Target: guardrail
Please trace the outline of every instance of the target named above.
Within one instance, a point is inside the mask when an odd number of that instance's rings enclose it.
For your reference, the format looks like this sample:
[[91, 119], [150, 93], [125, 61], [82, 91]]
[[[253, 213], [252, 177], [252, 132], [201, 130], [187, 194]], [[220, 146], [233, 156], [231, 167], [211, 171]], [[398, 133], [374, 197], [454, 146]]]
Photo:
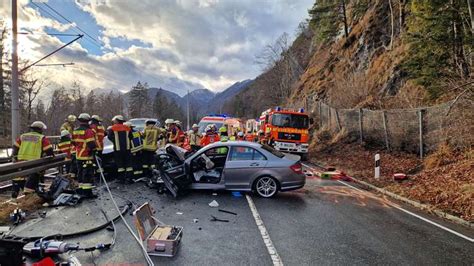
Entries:
[[7, 163], [0, 166], [0, 182], [9, 180], [18, 177], [24, 176], [35, 173], [40, 172], [52, 168], [64, 165], [67, 161], [65, 159], [67, 154], [64, 153], [53, 156], [50, 156], [35, 160], [19, 162], [15, 163]]

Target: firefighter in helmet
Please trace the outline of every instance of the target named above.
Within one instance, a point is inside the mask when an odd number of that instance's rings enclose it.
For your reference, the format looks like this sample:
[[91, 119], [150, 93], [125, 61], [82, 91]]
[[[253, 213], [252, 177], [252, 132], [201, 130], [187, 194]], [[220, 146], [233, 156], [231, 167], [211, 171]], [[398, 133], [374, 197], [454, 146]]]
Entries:
[[130, 127], [131, 131], [132, 139], [130, 143], [131, 145], [130, 152], [131, 150], [131, 164], [133, 168], [133, 179], [137, 179], [141, 177], [143, 173], [143, 160], [142, 156], [143, 142], [143, 137], [140, 131], [136, 130], [134, 125], [130, 122], [126, 122], [123, 124], [129, 127]]
[[[21, 135], [16, 141], [13, 147], [13, 152], [12, 157], [14, 162], [19, 161], [27, 161], [39, 159], [44, 156], [49, 156], [54, 155], [52, 146], [49, 141], [42, 132], [48, 128], [42, 121], [35, 121], [30, 126], [31, 131]], [[28, 176], [26, 183], [22, 180], [17, 179], [13, 181], [14, 192], [12, 196], [16, 197], [20, 189], [24, 186], [24, 193], [30, 193], [36, 191], [42, 178], [43, 173], [35, 173]]]
[[79, 125], [73, 132], [72, 136], [72, 141], [75, 148], [76, 154], [77, 177], [78, 183], [92, 183], [94, 175], [94, 155], [96, 146], [95, 135], [93, 131], [89, 126], [89, 122], [91, 118], [89, 114], [83, 113], [78, 116]]
[[90, 128], [94, 131], [96, 143], [96, 148], [97, 154], [100, 158], [102, 155], [102, 150], [103, 152], [105, 134], [106, 134], [104, 126], [102, 124], [102, 119], [97, 115], [92, 115], [90, 122]]
[[75, 115], [69, 115], [64, 123], [61, 126], [59, 131], [68, 130], [72, 136], [73, 133], [74, 128], [75, 130], [75, 123], [77, 119]]
[[114, 156], [115, 162], [117, 166], [118, 179], [120, 183], [124, 183], [127, 181], [131, 182], [133, 168], [131, 164], [131, 142], [133, 137], [131, 133], [131, 128], [125, 125], [124, 126], [125, 118], [121, 115], [116, 115], [112, 120], [113, 124], [110, 128], [107, 133], [107, 138], [113, 143], [114, 151]]

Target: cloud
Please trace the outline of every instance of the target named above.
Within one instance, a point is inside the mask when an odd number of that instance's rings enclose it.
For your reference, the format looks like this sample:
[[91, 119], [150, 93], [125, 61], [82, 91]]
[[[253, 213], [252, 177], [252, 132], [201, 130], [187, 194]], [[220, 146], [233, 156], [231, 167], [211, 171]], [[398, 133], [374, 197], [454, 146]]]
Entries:
[[[205, 87], [214, 90], [222, 90], [237, 81], [255, 77], [259, 74], [259, 67], [254, 65], [254, 56], [267, 44], [271, 43], [284, 32], [293, 33], [299, 22], [307, 18], [307, 10], [315, 0], [290, 1], [256, 0], [225, 1], [211, 0], [166, 0], [162, 1], [150, 0], [130, 1], [108, 0], [98, 1], [76, 0], [77, 12], [88, 12], [92, 20], [81, 23], [95, 23], [100, 31], [98, 38], [103, 44], [102, 52], [92, 54], [90, 41], [84, 40], [69, 47], [54, 55], [49, 62], [74, 62], [76, 66], [69, 68], [40, 70], [49, 74], [59, 84], [77, 79], [90, 89], [99, 87], [126, 90], [138, 81], [148, 82], [150, 86], [162, 87], [182, 94], [188, 89]], [[20, 17], [22, 27], [44, 32], [48, 27], [69, 32], [70, 25], [60, 23], [53, 19], [43, 17], [27, 4], [27, 0], [21, 0], [23, 6]], [[24, 42], [28, 42], [29, 58], [37, 58], [41, 55], [58, 47], [64, 40], [49, 36], [28, 36]], [[9, 15], [9, 9], [2, 0], [0, 15]], [[61, 2], [50, 0], [49, 5], [54, 6]]]

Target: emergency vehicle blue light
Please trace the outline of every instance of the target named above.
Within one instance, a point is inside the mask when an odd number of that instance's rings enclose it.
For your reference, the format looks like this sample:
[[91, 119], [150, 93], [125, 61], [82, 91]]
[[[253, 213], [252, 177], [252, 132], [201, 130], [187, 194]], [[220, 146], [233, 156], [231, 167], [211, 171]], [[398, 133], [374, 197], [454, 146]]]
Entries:
[[274, 109], [277, 111], [281, 111], [281, 107], [278, 106]]
[[304, 108], [300, 108], [299, 111], [300, 113], [304, 113]]

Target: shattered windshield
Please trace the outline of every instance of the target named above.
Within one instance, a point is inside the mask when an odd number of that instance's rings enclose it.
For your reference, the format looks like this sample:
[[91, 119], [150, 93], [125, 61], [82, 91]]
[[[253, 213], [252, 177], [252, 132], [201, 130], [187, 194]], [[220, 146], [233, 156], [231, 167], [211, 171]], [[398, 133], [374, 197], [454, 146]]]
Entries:
[[274, 114], [272, 117], [272, 125], [280, 127], [290, 127], [294, 128], [303, 129], [308, 128], [309, 124], [309, 120], [307, 115], [285, 114]]

